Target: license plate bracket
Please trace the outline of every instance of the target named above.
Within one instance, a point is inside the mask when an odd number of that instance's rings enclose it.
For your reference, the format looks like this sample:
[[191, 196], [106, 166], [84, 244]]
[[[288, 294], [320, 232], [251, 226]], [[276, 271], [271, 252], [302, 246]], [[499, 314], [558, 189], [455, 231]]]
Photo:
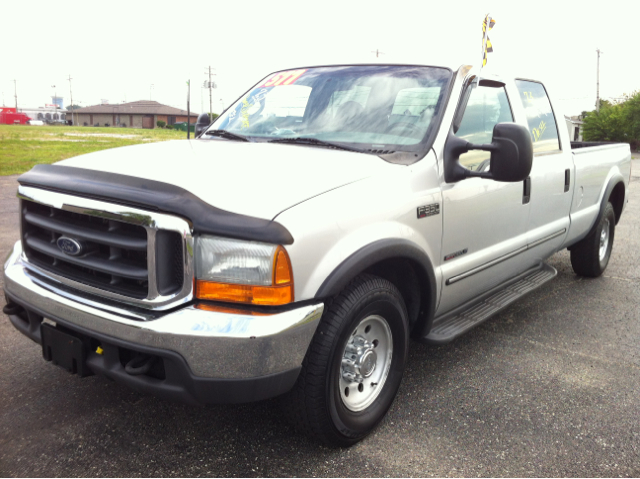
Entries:
[[87, 366], [86, 362], [87, 352], [87, 348], [82, 339], [66, 332], [60, 330], [46, 323], [41, 323], [41, 332], [43, 356], [46, 361], [50, 361], [55, 365], [59, 366], [73, 374], [77, 374], [81, 377], [92, 375], [93, 373]]

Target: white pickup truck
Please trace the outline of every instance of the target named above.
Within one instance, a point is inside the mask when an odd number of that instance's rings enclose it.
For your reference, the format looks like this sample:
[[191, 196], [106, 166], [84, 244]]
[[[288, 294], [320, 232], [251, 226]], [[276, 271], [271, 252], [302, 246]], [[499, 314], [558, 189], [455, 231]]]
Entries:
[[301, 428], [332, 445], [351, 445], [366, 436], [379, 423], [394, 400], [406, 364], [409, 338], [437, 345], [450, 341], [557, 275], [544, 259], [567, 247], [575, 273], [595, 277], [604, 272], [611, 254], [615, 227], [626, 204], [630, 172], [629, 145], [571, 143], [561, 113], [551, 104], [544, 85], [536, 80], [480, 76], [472, 67], [449, 68], [413, 65], [348, 65], [303, 68], [273, 73], [255, 85], [194, 140], [172, 141], [96, 152], [50, 165], [38, 165], [18, 179], [22, 237], [4, 263], [5, 312], [18, 330], [42, 345], [43, 357], [81, 376], [100, 374], [135, 389], [171, 399], [196, 403], [255, 401], [286, 394], [286, 410]]

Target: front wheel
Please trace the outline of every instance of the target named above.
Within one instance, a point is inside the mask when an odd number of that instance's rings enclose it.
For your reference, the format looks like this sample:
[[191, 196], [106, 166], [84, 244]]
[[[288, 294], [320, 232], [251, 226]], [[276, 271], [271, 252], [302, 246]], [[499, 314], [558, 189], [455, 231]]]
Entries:
[[407, 357], [408, 343], [408, 319], [405, 304], [397, 288], [387, 280], [371, 275], [361, 275], [346, 287], [344, 291], [333, 300], [324, 314], [305, 358], [298, 381], [288, 398], [287, 409], [299, 428], [332, 446], [349, 446], [366, 437], [382, 419], [391, 405], [399, 388]]
[[611, 203], [607, 203], [595, 229], [585, 238], [571, 248], [571, 262], [574, 272], [579, 275], [590, 277], [597, 277], [601, 275], [607, 267], [612, 251], [615, 229], [615, 213]]

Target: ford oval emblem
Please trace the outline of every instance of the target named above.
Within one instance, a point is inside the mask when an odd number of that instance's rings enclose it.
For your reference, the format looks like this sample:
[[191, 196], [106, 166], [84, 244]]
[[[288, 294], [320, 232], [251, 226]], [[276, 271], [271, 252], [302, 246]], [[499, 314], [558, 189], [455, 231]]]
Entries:
[[57, 245], [61, 251], [68, 255], [75, 256], [80, 255], [83, 251], [82, 244], [78, 241], [68, 237], [62, 236], [56, 241]]

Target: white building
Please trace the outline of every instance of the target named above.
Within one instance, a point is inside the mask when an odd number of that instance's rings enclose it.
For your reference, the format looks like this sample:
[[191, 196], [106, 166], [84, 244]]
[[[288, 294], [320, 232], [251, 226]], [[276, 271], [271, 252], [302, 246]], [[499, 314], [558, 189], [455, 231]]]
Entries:
[[571, 141], [583, 141], [583, 135], [582, 128], [583, 122], [580, 115], [570, 117], [565, 115], [565, 120], [569, 135]]
[[19, 108], [18, 111], [23, 113], [30, 117], [30, 119], [37, 120], [41, 120], [47, 122], [66, 122], [67, 111], [59, 108], [57, 105], [48, 104], [43, 107], [29, 108]]

